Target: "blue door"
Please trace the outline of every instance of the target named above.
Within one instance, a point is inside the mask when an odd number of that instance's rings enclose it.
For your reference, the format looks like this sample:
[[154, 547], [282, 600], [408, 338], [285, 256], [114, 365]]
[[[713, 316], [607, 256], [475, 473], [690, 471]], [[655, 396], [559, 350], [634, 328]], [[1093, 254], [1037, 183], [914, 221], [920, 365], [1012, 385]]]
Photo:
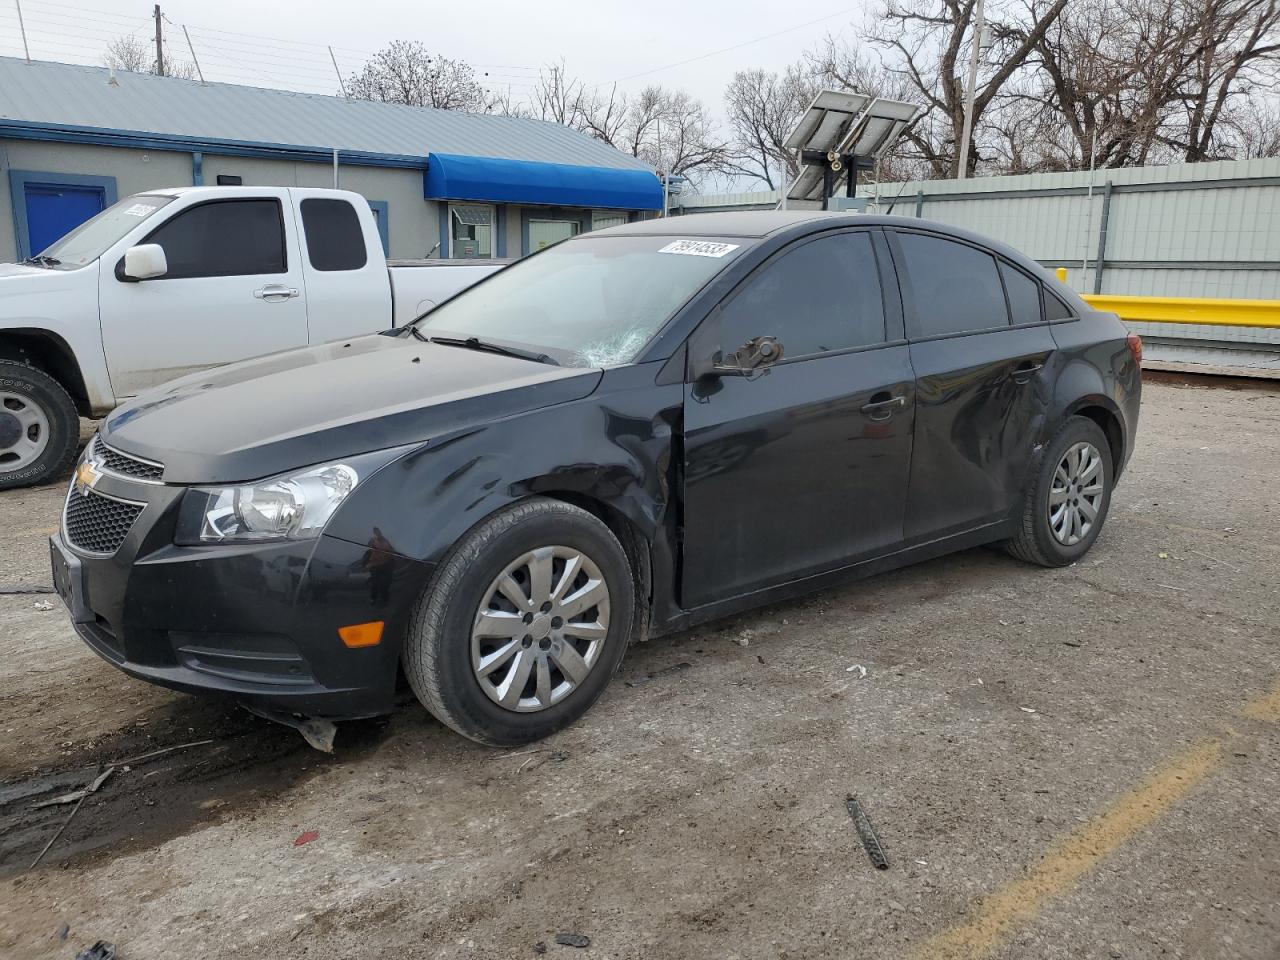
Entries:
[[101, 187], [93, 186], [63, 185], [27, 182], [23, 185], [26, 204], [29, 248], [31, 255], [38, 254], [73, 229], [106, 208], [105, 190]]

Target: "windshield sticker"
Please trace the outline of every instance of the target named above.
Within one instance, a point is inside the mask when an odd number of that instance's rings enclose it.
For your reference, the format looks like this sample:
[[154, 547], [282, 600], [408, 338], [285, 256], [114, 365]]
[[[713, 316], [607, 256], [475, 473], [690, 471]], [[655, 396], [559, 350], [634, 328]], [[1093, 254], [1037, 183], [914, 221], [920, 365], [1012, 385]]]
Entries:
[[679, 240], [671, 243], [660, 249], [658, 253], [666, 253], [720, 258], [739, 248], [740, 244], [735, 244], [698, 240]]
[[124, 215], [139, 217], [145, 217], [157, 208], [149, 204], [141, 203], [137, 203], [122, 211]]

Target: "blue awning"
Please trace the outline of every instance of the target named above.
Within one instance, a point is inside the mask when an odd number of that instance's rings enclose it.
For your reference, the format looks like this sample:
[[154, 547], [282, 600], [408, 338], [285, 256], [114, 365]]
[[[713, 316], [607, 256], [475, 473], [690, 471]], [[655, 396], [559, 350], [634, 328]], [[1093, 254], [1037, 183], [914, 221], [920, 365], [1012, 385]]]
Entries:
[[642, 169], [623, 169], [430, 153], [425, 178], [425, 197], [429, 199], [462, 200], [508, 203], [641, 210], [658, 210], [662, 208], [662, 186], [655, 173]]

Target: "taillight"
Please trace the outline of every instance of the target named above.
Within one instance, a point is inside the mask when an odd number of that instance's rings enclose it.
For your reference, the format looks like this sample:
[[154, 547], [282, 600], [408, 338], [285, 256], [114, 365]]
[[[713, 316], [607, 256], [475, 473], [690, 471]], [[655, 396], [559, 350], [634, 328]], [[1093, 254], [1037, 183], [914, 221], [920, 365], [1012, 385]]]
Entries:
[[1143, 352], [1143, 346], [1142, 339], [1137, 333], [1129, 333], [1126, 338], [1126, 342], [1134, 359], [1135, 363], [1141, 364]]

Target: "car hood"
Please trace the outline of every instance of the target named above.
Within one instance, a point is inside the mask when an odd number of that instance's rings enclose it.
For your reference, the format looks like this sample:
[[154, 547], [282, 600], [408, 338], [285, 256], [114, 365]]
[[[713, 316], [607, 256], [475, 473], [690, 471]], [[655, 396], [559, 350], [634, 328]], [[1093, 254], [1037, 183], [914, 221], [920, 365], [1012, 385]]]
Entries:
[[101, 430], [102, 439], [117, 450], [165, 464], [165, 483], [225, 483], [257, 479], [315, 463], [428, 440], [498, 418], [586, 397], [598, 385], [602, 371], [559, 367], [498, 354], [427, 343], [396, 336], [373, 335], [343, 342], [277, 353], [178, 379], [141, 395], [110, 414]]

